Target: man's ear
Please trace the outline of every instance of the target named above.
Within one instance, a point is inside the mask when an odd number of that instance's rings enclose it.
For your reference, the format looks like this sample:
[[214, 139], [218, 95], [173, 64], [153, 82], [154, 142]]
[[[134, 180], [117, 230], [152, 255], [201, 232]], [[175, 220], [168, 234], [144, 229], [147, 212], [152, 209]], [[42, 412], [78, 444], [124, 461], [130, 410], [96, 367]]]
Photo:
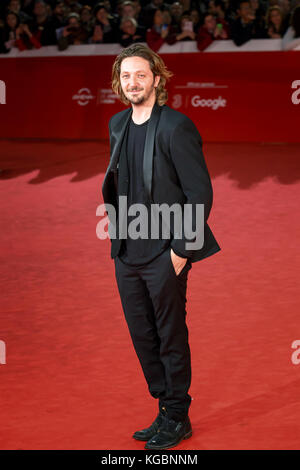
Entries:
[[158, 75], [156, 75], [155, 78], [155, 87], [157, 87], [160, 81], [160, 78], [162, 78]]

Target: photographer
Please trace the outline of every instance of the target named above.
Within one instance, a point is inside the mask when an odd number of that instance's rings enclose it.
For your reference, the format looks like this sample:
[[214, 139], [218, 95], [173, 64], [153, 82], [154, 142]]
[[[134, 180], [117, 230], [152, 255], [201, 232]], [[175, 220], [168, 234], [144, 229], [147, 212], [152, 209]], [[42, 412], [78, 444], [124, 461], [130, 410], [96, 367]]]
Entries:
[[21, 51], [29, 49], [37, 48], [38, 49], [42, 47], [40, 40], [41, 32], [41, 31], [32, 32], [30, 29], [29, 25], [25, 23], [22, 23], [17, 27], [16, 32], [16, 39], [15, 44], [18, 48]]
[[67, 49], [71, 45], [78, 45], [87, 43], [88, 35], [87, 31], [81, 26], [80, 18], [79, 14], [75, 13], [70, 13], [67, 18], [67, 26], [63, 27], [56, 30], [58, 47], [59, 50], [63, 50]]
[[194, 30], [194, 26], [190, 16], [189, 12], [186, 12], [182, 14], [180, 22], [178, 34], [176, 36], [176, 40], [179, 41], [188, 41], [195, 40], [196, 38], [196, 34]]
[[204, 23], [199, 29], [197, 37], [197, 46], [200, 51], [204, 51], [213, 41], [218, 40], [225, 40], [230, 37], [229, 30], [229, 26], [227, 22], [223, 19], [217, 18], [213, 15], [208, 12], [204, 17]]

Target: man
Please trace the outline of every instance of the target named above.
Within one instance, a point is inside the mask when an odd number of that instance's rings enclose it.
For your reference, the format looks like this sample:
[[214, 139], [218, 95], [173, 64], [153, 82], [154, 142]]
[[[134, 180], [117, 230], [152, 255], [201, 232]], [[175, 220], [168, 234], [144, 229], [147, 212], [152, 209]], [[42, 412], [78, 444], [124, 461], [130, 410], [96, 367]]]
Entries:
[[232, 23], [231, 28], [231, 35], [235, 45], [240, 46], [252, 39], [265, 38], [266, 36], [264, 25], [261, 24], [260, 20], [256, 18], [251, 9], [250, 2], [249, 0], [240, 0], [237, 8], [238, 18]]
[[49, 16], [48, 11], [48, 5], [42, 0], [36, 0], [34, 5], [33, 12], [33, 21], [31, 25], [32, 30], [34, 34], [38, 36], [39, 39], [42, 46], [55, 45], [57, 41], [55, 32], [56, 26], [53, 20], [52, 16]]
[[218, 40], [225, 40], [229, 38], [229, 26], [227, 22], [223, 19], [219, 18], [217, 19], [212, 13], [207, 13], [204, 17], [204, 23], [199, 29], [197, 36], [197, 46], [200, 51], [204, 51], [213, 41]]
[[123, 17], [120, 22], [119, 41], [123, 47], [127, 47], [131, 44], [138, 42], [144, 42], [145, 38], [146, 32], [144, 27], [138, 25], [136, 20], [132, 17]]
[[[111, 256], [115, 262], [115, 273], [123, 309], [134, 347], [141, 365], [151, 395], [159, 400], [159, 413], [150, 427], [134, 433], [133, 437], [138, 440], [147, 441], [145, 449], [163, 449], [176, 446], [181, 440], [191, 436], [192, 430], [188, 414], [191, 398], [188, 392], [191, 381], [191, 363], [185, 307], [188, 271], [192, 268], [192, 264], [221, 250], [206, 222], [212, 205], [212, 186], [202, 151], [202, 140], [196, 126], [188, 117], [166, 105], [168, 96], [165, 86], [167, 80], [173, 75], [166, 67], [160, 56], [143, 44], [136, 43], [123, 50], [115, 60], [112, 73], [112, 90], [120, 96], [122, 103], [132, 106], [110, 117], [109, 126], [111, 158], [104, 179], [102, 189], [104, 200], [111, 226], [117, 228], [109, 209], [116, 208], [118, 222], [125, 221], [111, 238]], [[180, 208], [188, 203], [192, 209], [190, 219], [181, 218], [180, 223], [185, 230], [190, 221], [194, 232], [197, 224], [196, 206], [204, 208], [203, 225], [204, 241], [199, 248], [191, 249], [189, 243], [193, 238], [183, 230], [181, 237], [177, 236], [177, 221], [169, 223], [170, 233], [169, 238], [164, 237], [162, 226], [168, 224], [162, 215], [160, 219], [159, 238], [148, 236], [143, 238], [123, 237], [120, 232], [124, 227], [129, 231], [129, 210], [127, 221], [121, 210], [121, 197], [126, 198], [129, 209], [137, 202], [150, 209], [156, 204], [171, 207], [176, 203]], [[144, 216], [141, 226], [145, 227], [148, 221]]]
[[20, 20], [20, 23], [24, 24], [25, 23], [29, 23], [31, 20], [32, 19], [30, 15], [21, 10], [21, 0], [10, 0], [8, 4], [7, 11], [11, 11], [15, 13], [19, 16]]

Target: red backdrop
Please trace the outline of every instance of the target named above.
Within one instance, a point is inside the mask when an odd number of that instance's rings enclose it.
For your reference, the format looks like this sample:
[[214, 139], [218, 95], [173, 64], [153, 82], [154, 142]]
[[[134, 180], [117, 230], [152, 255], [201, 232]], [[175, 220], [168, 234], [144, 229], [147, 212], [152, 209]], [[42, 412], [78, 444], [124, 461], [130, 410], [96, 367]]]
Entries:
[[[298, 90], [300, 90], [300, 68], [299, 53], [294, 51], [270, 52], [234, 52], [203, 54], [199, 53], [167, 54], [162, 55], [167, 67], [175, 74], [168, 85], [169, 96], [168, 105], [188, 115], [196, 124], [203, 138], [207, 141], [235, 141], [300, 142], [299, 123], [300, 112], [299, 91], [291, 86], [293, 82], [299, 81]], [[111, 115], [123, 109], [123, 105], [110, 89], [111, 70], [115, 55], [95, 56], [0, 58], [0, 79], [6, 83], [6, 104], [0, 105], [0, 138], [57, 138], [96, 139], [108, 137], [107, 123]]]

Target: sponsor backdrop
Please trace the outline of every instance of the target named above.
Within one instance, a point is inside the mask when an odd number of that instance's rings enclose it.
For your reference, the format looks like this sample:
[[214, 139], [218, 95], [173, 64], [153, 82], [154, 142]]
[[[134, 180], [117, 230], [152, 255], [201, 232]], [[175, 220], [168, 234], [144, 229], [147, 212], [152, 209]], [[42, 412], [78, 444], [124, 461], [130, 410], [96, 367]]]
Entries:
[[[297, 51], [274, 51], [270, 52], [252, 52], [203, 54], [199, 53], [167, 54], [162, 55], [168, 68], [175, 74], [168, 85], [169, 96], [168, 105], [188, 115], [196, 124], [203, 138], [208, 141], [300, 142], [299, 124], [300, 112], [300, 64]], [[95, 139], [108, 138], [108, 120], [115, 113], [126, 108], [110, 88], [111, 70], [115, 55], [92, 56], [0, 58], [0, 75], [2, 95], [0, 110], [1, 125], [0, 130], [0, 138], [46, 138]]]

